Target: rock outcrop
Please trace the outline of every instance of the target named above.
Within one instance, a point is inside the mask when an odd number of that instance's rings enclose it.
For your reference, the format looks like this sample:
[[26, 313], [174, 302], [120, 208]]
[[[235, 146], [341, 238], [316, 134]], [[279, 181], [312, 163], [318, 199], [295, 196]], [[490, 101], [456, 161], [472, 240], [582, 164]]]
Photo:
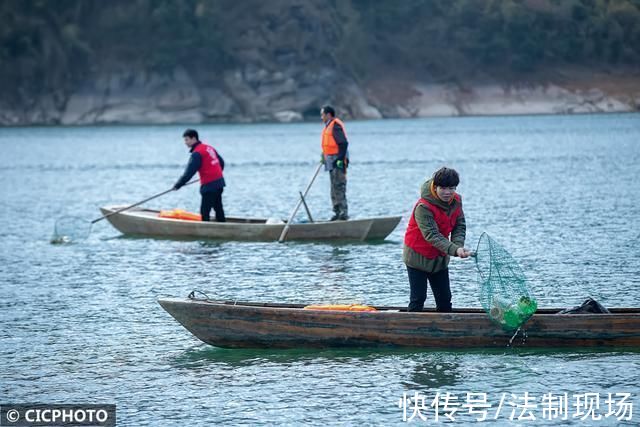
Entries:
[[434, 83], [415, 81], [368, 82], [359, 84], [327, 67], [310, 71], [300, 66], [291, 65], [283, 70], [269, 70], [253, 65], [248, 65], [240, 69], [230, 70], [205, 84], [199, 82], [181, 66], [166, 74], [126, 71], [103, 72], [87, 78], [77, 89], [63, 96], [46, 95], [21, 107], [0, 104], [0, 124], [9, 125], [56, 124], [69, 125], [110, 124], [151, 124], [225, 122], [292, 122], [318, 119], [321, 105], [333, 103], [344, 118], [368, 119], [474, 115], [557, 114], [639, 111], [640, 107], [640, 74], [618, 77], [583, 79], [579, 82], [528, 82], [507, 84], [496, 82]]

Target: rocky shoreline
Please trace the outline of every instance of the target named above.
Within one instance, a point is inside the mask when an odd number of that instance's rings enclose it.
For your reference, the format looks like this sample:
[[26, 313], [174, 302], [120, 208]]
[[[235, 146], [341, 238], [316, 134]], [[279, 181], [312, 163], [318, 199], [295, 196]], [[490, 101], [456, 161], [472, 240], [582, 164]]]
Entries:
[[48, 95], [25, 101], [25, 106], [11, 106], [0, 103], [0, 124], [9, 126], [34, 125], [148, 124], [199, 123], [294, 122], [317, 119], [319, 107], [328, 102], [335, 104], [342, 116], [351, 119], [407, 118], [442, 116], [544, 114], [603, 113], [640, 111], [640, 74], [629, 73], [622, 75], [591, 75], [579, 77], [507, 84], [493, 81], [445, 83], [413, 81], [378, 81], [358, 84], [328, 68], [310, 72], [298, 66], [282, 71], [272, 71], [248, 65], [242, 69], [227, 71], [206, 83], [200, 82], [180, 67], [167, 74], [124, 71], [104, 73], [89, 78], [75, 90], [67, 94]]

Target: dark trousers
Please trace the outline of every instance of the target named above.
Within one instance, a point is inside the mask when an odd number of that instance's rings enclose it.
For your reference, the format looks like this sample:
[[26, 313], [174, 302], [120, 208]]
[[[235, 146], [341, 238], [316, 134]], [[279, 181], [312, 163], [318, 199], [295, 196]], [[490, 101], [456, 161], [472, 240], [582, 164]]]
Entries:
[[226, 221], [222, 203], [222, 195], [223, 189], [219, 189], [214, 191], [202, 193], [201, 196], [202, 196], [200, 212], [202, 217], [202, 221], [210, 221], [210, 212], [212, 208], [214, 209], [217, 222], [224, 222]]
[[424, 307], [424, 303], [426, 299], [427, 291], [427, 280], [429, 283], [433, 293], [436, 304], [436, 310], [439, 312], [450, 312], [452, 311], [450, 286], [448, 268], [434, 273], [429, 273], [419, 270], [407, 266], [410, 288], [410, 302], [408, 307], [408, 311], [422, 311]]

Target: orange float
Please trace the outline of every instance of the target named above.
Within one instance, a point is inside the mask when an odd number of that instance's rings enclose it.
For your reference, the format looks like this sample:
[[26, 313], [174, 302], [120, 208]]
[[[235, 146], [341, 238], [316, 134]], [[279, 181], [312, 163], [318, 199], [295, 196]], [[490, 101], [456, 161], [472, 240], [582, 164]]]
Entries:
[[175, 209], [171, 210], [161, 210], [158, 217], [164, 218], [179, 219], [183, 220], [198, 221], [202, 221], [201, 215], [193, 213], [180, 209]]
[[304, 307], [304, 309], [311, 310], [341, 311], [360, 311], [358, 312], [367, 311], [378, 311], [373, 307], [365, 305], [351, 304], [336, 304], [334, 305], [309, 305]]

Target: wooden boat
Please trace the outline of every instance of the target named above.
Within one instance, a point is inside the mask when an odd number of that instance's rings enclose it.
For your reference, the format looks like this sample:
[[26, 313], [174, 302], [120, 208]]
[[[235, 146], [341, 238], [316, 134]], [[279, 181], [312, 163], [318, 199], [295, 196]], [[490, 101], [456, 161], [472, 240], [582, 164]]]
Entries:
[[[159, 304], [190, 332], [205, 343], [219, 347], [237, 348], [371, 347], [455, 348], [507, 347], [514, 334], [491, 322], [482, 309], [456, 309], [451, 313], [439, 313], [429, 309], [422, 312], [408, 312], [403, 307], [375, 307], [378, 311], [369, 312], [308, 310], [297, 304], [242, 303], [237, 302], [171, 298], [160, 298]], [[512, 346], [539, 347], [640, 347], [640, 308], [611, 309], [612, 314], [557, 314], [558, 309], [540, 309], [526, 322], [520, 336], [513, 340]]]
[[[124, 234], [180, 239], [213, 239], [259, 241], [273, 241], [278, 239], [285, 225], [284, 223], [274, 224], [268, 224], [266, 219], [227, 217], [225, 223], [193, 221], [158, 217], [160, 211], [142, 208], [136, 208], [110, 216], [107, 218], [114, 227]], [[353, 240], [357, 241], [374, 240], [382, 240], [390, 234], [400, 221], [401, 216], [390, 216], [365, 219], [357, 219], [345, 221], [327, 221], [308, 223], [291, 223], [286, 240]], [[108, 206], [101, 208], [102, 214], [106, 215], [115, 211], [122, 206]]]

